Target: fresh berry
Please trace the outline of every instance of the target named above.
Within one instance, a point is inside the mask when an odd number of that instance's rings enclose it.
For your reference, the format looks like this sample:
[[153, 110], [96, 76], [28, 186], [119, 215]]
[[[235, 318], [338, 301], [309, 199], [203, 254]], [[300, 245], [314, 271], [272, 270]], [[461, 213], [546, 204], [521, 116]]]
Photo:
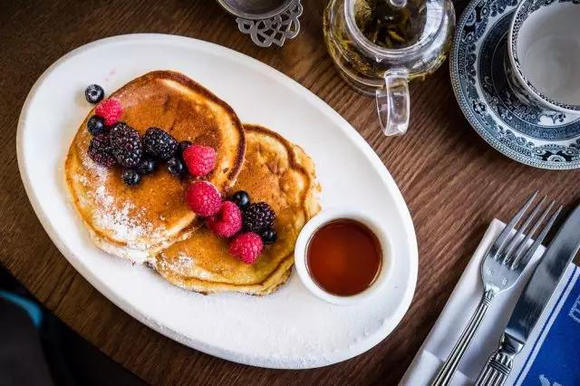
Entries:
[[148, 128], [143, 138], [143, 143], [144, 149], [147, 154], [160, 160], [167, 160], [173, 157], [177, 148], [177, 142], [173, 136], [159, 128], [153, 127]]
[[208, 217], [216, 215], [221, 208], [222, 204], [221, 196], [215, 186], [205, 181], [198, 181], [191, 184], [186, 191], [185, 196], [185, 201], [195, 213], [203, 217]]
[[145, 175], [150, 174], [154, 171], [156, 166], [156, 162], [151, 159], [145, 158], [140, 161], [139, 165], [137, 165], [136, 170], [141, 176]]
[[109, 135], [105, 133], [99, 134], [91, 138], [88, 150], [88, 154], [92, 160], [101, 165], [108, 167], [112, 167], [117, 163], [115, 158], [112, 153]]
[[95, 110], [95, 114], [104, 118], [106, 126], [112, 126], [120, 120], [122, 113], [122, 107], [120, 101], [114, 98], [109, 98], [102, 101], [96, 106]]
[[125, 184], [129, 186], [134, 186], [140, 183], [141, 179], [140, 175], [136, 170], [132, 169], [125, 169], [122, 173], [122, 178]]
[[230, 201], [224, 201], [218, 215], [208, 218], [207, 223], [209, 227], [217, 236], [224, 237], [229, 237], [233, 236], [241, 230], [242, 224], [242, 215], [240, 210], [237, 205]]
[[243, 211], [243, 227], [245, 231], [260, 233], [262, 231], [266, 229], [271, 228], [276, 217], [274, 212], [268, 204], [264, 202], [260, 202], [251, 204]]
[[198, 145], [191, 145], [186, 148], [183, 153], [183, 158], [188, 170], [192, 175], [200, 177], [206, 176], [208, 174], [214, 169], [217, 156], [216, 152], [213, 147]]
[[183, 154], [186, 148], [192, 145], [192, 142], [187, 140], [186, 140], [179, 142], [178, 148], [178, 152], [181, 158], [182, 156], [183, 158]]
[[245, 263], [249, 264], [253, 264], [257, 259], [261, 252], [263, 248], [263, 244], [262, 240], [258, 234], [252, 232], [248, 232], [239, 235], [230, 243], [229, 250], [230, 254], [238, 258]]
[[181, 176], [185, 170], [185, 167], [182, 161], [177, 157], [171, 157], [167, 162], [167, 167], [169, 172], [173, 175], [177, 176]]
[[244, 191], [236, 191], [231, 197], [231, 201], [232, 201], [241, 209], [243, 209], [247, 207], [250, 203], [250, 198], [248, 193]]
[[275, 230], [271, 228], [264, 230], [260, 235], [264, 244], [272, 244], [276, 242], [277, 238], [277, 234]]
[[102, 133], [106, 131], [106, 126], [103, 118], [96, 115], [93, 115], [87, 122], [87, 128], [90, 134], [94, 136]]
[[133, 168], [140, 164], [143, 153], [141, 141], [139, 134], [137, 131], [123, 122], [119, 122], [111, 129], [109, 135], [113, 154], [120, 165], [125, 168]]
[[91, 84], [86, 88], [85, 92], [85, 96], [87, 101], [92, 104], [96, 104], [100, 102], [104, 97], [105, 93], [102, 87], [96, 84]]

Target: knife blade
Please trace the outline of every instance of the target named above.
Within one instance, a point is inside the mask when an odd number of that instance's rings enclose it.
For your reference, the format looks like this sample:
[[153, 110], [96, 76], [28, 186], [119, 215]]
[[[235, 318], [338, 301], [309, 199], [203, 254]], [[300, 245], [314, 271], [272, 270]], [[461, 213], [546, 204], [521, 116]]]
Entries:
[[502, 336], [499, 347], [490, 357], [486, 365], [480, 373], [475, 384], [477, 386], [499, 386], [504, 384], [512, 369], [514, 357], [522, 350], [529, 336], [560, 280], [562, 275], [580, 248], [580, 204], [562, 225], [544, 253], [518, 300]]
[[520, 342], [525, 343], [557, 285], [563, 273], [580, 248], [580, 204], [565, 221], [544, 253], [531, 278], [526, 285], [515, 306], [506, 328], [505, 333]]

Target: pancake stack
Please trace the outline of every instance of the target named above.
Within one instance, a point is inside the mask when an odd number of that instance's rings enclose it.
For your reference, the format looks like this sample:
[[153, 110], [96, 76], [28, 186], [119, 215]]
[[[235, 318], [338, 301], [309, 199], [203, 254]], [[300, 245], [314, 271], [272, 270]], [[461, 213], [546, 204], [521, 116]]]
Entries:
[[[86, 154], [91, 137], [86, 128], [86, 123], [94, 113], [94, 108], [80, 127], [70, 147], [65, 166], [66, 180], [75, 205], [97, 246], [114, 255], [128, 258], [136, 262], [142, 262], [174, 242], [189, 236], [193, 228], [195, 215], [183, 201], [184, 190], [190, 183], [175, 178], [163, 170], [158, 170], [139, 186], [129, 187], [123, 183], [118, 169], [108, 169], [97, 164]], [[232, 108], [203, 87], [179, 73], [167, 71], [155, 71], [135, 79], [111, 95], [120, 101], [123, 107], [123, 120], [142, 134], [151, 126], [162, 127], [176, 138], [215, 147], [218, 155], [215, 171], [208, 180], [223, 191], [227, 191], [235, 182], [242, 165], [245, 148], [243, 127]]]
[[278, 216], [275, 225], [278, 235], [277, 243], [266, 246], [255, 265], [245, 264], [229, 254], [227, 240], [215, 236], [189, 208], [184, 200], [184, 192], [192, 178], [177, 179], [161, 167], [135, 187], [126, 186], [121, 179], [119, 170], [98, 165], [86, 154], [91, 137], [86, 128], [86, 122], [95, 112], [90, 112], [78, 131], [70, 147], [65, 164], [66, 181], [74, 204], [96, 245], [110, 254], [149, 264], [171, 283], [196, 292], [207, 293], [231, 291], [257, 295], [269, 294], [285, 282], [291, 273], [294, 245], [302, 226], [319, 211], [318, 194], [319, 190], [312, 161], [303, 150], [273, 131], [254, 125], [242, 125], [231, 107], [203, 87], [181, 74], [169, 71], [155, 71], [135, 79], [111, 95], [121, 101], [123, 108], [122, 120], [143, 134], [148, 127], [161, 127], [180, 141], [185, 140], [213, 147], [217, 153], [216, 167], [207, 179], [225, 195], [240, 190], [247, 191], [254, 202], [267, 201]]

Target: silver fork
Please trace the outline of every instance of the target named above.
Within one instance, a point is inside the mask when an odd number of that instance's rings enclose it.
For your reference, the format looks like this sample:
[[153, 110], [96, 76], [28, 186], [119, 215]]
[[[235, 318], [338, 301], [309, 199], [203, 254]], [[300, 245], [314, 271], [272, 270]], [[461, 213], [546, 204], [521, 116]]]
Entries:
[[[541, 230], [532, 244], [528, 246], [530, 240], [545, 220], [555, 203], [554, 200], [542, 210], [546, 198], [542, 199], [531, 212], [517, 231], [512, 235], [516, 226], [525, 215], [537, 195], [537, 191], [526, 202], [501, 232], [485, 255], [481, 267], [481, 275], [484, 286], [483, 294], [478, 306], [447, 359], [432, 382], [432, 386], [440, 386], [449, 384], [462, 357], [473, 337], [492, 301], [496, 295], [511, 288], [517, 281], [526, 265], [544, 239], [555, 220], [561, 208], [555, 211]], [[526, 231], [531, 224], [531, 229]]]

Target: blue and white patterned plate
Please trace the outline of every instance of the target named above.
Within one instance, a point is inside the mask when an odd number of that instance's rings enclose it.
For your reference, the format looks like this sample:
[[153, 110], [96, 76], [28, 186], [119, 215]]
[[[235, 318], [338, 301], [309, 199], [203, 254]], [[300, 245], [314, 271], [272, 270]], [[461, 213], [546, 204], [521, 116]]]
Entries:
[[507, 37], [511, 20], [518, 3], [516, 0], [473, 0], [464, 11], [456, 28], [453, 51], [450, 63], [450, 73], [454, 92], [462, 111], [475, 130], [491, 145], [505, 155], [519, 162], [535, 167], [547, 169], [571, 169], [580, 168], [580, 115], [572, 115], [545, 109], [523, 102], [511, 86], [513, 74], [507, 73], [504, 66], [507, 58]]

